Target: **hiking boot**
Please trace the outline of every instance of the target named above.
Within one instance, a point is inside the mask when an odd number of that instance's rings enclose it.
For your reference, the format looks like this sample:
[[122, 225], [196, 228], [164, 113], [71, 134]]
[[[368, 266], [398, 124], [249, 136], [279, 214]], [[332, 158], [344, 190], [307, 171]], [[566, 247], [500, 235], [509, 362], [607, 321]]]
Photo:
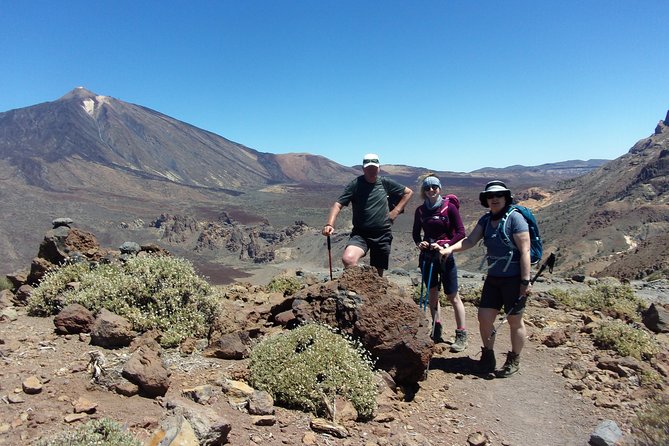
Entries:
[[495, 371], [496, 363], [494, 352], [492, 349], [488, 349], [482, 346], [481, 358], [479, 361], [479, 372], [483, 374], [493, 373]]
[[432, 339], [435, 344], [439, 343], [443, 343], [445, 342], [443, 338], [442, 337], [443, 328], [441, 323], [437, 321], [434, 325], [434, 330], [432, 335]]
[[453, 343], [450, 348], [450, 352], [460, 352], [464, 350], [467, 346], [467, 331], [463, 329], [456, 329], [455, 341]]
[[505, 378], [511, 376], [519, 370], [519, 354], [509, 351], [507, 354], [507, 358], [503, 368], [495, 372], [496, 377], [501, 378]]

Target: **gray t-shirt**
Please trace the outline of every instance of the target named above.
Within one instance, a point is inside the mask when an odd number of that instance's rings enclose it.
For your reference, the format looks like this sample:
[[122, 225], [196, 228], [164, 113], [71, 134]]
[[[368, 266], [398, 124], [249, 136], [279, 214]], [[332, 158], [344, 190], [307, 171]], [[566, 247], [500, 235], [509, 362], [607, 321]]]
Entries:
[[405, 187], [392, 179], [378, 176], [375, 183], [369, 183], [365, 179], [363, 174], [349, 183], [343, 192], [337, 200], [342, 206], [347, 206], [352, 203], [354, 231], [366, 233], [376, 233], [390, 230], [392, 224], [389, 217], [388, 195], [403, 195]]
[[[493, 228], [490, 219], [489, 213], [481, 217], [477, 224], [484, 228], [484, 244], [487, 249], [488, 275], [496, 277], [511, 277], [521, 275], [518, 250], [514, 248], [510, 248], [504, 241], [500, 233], [501, 227]], [[524, 232], [529, 232], [529, 227], [525, 219], [519, 212], [515, 211], [509, 215], [506, 225], [506, 232], [513, 245], [513, 234]]]

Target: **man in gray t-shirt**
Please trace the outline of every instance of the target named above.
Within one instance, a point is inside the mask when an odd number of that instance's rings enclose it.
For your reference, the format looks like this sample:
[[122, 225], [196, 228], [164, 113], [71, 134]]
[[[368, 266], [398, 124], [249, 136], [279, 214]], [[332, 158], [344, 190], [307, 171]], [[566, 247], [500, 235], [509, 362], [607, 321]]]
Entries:
[[[366, 154], [363, 159], [363, 175], [359, 176], [348, 184], [340, 196], [331, 208], [327, 222], [322, 231], [322, 235], [329, 236], [334, 233], [334, 224], [339, 213], [343, 207], [352, 204], [353, 210], [353, 231], [342, 256], [342, 261], [345, 268], [357, 265], [358, 261], [370, 251], [370, 265], [376, 267], [380, 277], [388, 267], [392, 236], [391, 227], [394, 221], [403, 210], [413, 193], [411, 189], [398, 183], [391, 179], [378, 176], [380, 164], [378, 154]], [[391, 211], [388, 204], [388, 196], [402, 197]]]

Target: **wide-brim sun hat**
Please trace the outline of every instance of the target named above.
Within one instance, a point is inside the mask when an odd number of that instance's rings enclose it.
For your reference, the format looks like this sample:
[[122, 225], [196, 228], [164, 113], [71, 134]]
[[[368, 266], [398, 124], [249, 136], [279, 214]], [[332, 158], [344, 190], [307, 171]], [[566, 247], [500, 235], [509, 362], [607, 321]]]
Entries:
[[364, 167], [373, 166], [380, 167], [380, 160], [378, 155], [373, 153], [367, 153], [363, 158], [362, 166]]
[[504, 192], [506, 196], [506, 204], [509, 204], [513, 198], [510, 189], [508, 189], [504, 182], [498, 180], [494, 180], [487, 183], [483, 191], [480, 192], [479, 197], [480, 202], [483, 206], [487, 208], [489, 207], [486, 198], [486, 194], [492, 192]]

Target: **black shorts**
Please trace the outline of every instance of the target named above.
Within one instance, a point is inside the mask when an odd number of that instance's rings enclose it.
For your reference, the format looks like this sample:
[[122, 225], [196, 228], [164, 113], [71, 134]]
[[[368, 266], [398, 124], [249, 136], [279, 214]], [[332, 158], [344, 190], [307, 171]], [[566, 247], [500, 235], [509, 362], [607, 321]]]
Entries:
[[[422, 273], [423, 281], [430, 289], [442, 285], [445, 294], [449, 295], [458, 292], [458, 287], [457, 268], [454, 257], [452, 254], [441, 263], [439, 254], [435, 251], [421, 251], [419, 259], [419, 264]], [[430, 271], [432, 274], [430, 277]]]
[[391, 253], [391, 245], [393, 238], [391, 230], [378, 233], [364, 233], [353, 230], [346, 246], [352, 245], [363, 249], [365, 256], [369, 250], [370, 254], [370, 265], [379, 268], [386, 270], [388, 269], [390, 253]]
[[491, 308], [500, 311], [504, 306], [504, 312], [507, 313], [513, 309], [512, 315], [522, 314], [525, 308], [525, 299], [520, 299], [519, 291], [520, 287], [520, 276], [506, 277], [501, 277], [487, 276], [484, 283], [479, 308]]

